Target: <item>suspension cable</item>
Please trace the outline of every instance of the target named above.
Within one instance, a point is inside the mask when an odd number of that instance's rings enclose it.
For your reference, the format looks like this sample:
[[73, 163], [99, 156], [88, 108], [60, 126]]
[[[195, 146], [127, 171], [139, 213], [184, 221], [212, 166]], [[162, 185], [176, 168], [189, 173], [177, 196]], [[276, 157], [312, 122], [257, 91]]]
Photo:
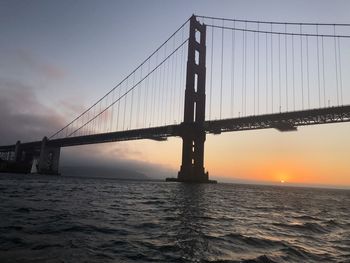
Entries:
[[222, 29], [231, 30], [242, 31], [256, 33], [266, 33], [278, 35], [291, 35], [300, 36], [319, 37], [325, 37], [334, 38], [332, 37], [339, 38], [350, 38], [350, 35], [338, 35], [322, 34], [316, 35], [318, 34], [302, 33], [282, 32], [272, 31], [256, 30], [252, 29], [240, 28], [229, 27], [225, 26], [213, 25], [204, 24], [209, 27], [213, 27]]
[[226, 18], [222, 18], [209, 16], [195, 15], [196, 17], [208, 19], [217, 20], [222, 20], [236, 22], [258, 23], [265, 24], [278, 24], [285, 25], [283, 24], [293, 25], [301, 25], [299, 24], [306, 25], [315, 25], [338, 26], [350, 26], [350, 24], [344, 23], [313, 23], [307, 22], [303, 23], [297, 22], [287, 22], [269, 21], [250, 20], [232, 19]]

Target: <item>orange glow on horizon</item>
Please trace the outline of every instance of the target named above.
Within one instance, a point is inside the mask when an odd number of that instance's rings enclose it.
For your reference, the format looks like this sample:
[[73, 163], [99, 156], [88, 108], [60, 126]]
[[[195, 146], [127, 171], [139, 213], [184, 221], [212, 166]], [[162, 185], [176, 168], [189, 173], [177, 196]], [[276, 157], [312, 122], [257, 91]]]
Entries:
[[[348, 162], [348, 150], [350, 146], [349, 141], [340, 140], [341, 135], [330, 138], [329, 131], [333, 131], [334, 127], [320, 126], [314, 134], [315, 128], [309, 128], [294, 133], [282, 134], [275, 131], [265, 131], [227, 134], [207, 137], [205, 152], [205, 170], [209, 172], [209, 176], [220, 181], [220, 178], [239, 182], [240, 181], [270, 183], [298, 184], [302, 184], [350, 186], [350, 174]], [[180, 138], [169, 138], [167, 142], [157, 142], [149, 140], [145, 140], [130, 142], [121, 142], [117, 144], [111, 144], [111, 147], [100, 146], [101, 155], [113, 159], [126, 159], [144, 162], [154, 166], [168, 169], [168, 176], [176, 176], [181, 164], [182, 142]], [[337, 130], [350, 132], [348, 125]]]

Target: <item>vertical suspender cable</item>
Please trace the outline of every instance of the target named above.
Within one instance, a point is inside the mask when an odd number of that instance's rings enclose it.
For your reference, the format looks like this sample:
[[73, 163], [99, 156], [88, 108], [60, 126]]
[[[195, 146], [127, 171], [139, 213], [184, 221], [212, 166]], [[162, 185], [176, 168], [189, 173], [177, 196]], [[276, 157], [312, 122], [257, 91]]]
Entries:
[[157, 95], [159, 98], [159, 90], [158, 92], [159, 86], [159, 81], [161, 73], [160, 70], [161, 68], [158, 67], [158, 60], [159, 52], [157, 52], [156, 59], [156, 69], [154, 73], [155, 73], [155, 77], [154, 94], [154, 101], [152, 105], [153, 105], [153, 112], [152, 125], [155, 126], [156, 124], [157, 119], [157, 115], [156, 106], [158, 106], [159, 101], [157, 99]]
[[266, 79], [266, 112], [265, 112], [267, 115], [268, 111], [268, 35], [266, 32], [266, 43], [265, 48], [266, 48], [265, 52], [266, 58], [265, 56], [266, 61], [264, 62], [266, 62], [266, 66], [265, 70], [266, 76], [265, 75]]
[[[114, 105], [113, 103], [111, 110], [111, 118], [109, 131], [112, 131], [113, 123], [113, 121], [114, 117], [113, 119], [114, 111]], [[115, 92], [115, 90], [113, 90], [112, 95], [112, 103], [114, 102]]]
[[184, 96], [185, 98], [185, 94], [186, 78], [186, 59], [184, 59], [188, 57], [188, 49], [186, 48], [184, 48], [184, 58], [183, 65], [184, 63], [183, 78], [183, 88], [182, 90], [183, 94], [182, 107], [183, 110], [185, 102]]
[[[159, 73], [158, 81], [157, 86], [158, 98], [156, 112], [157, 110], [157, 116], [156, 125], [161, 125], [161, 121], [163, 105], [163, 94], [162, 83], [164, 75], [163, 72], [163, 65], [161, 64], [158, 69]], [[162, 57], [160, 60], [162, 61]], [[158, 52], [161, 53], [161, 51]], [[160, 55], [161, 57], [161, 54]]]
[[324, 39], [323, 35], [321, 39], [322, 53], [322, 68], [323, 74], [322, 72], [323, 78], [323, 95], [324, 103], [324, 107], [326, 107], [326, 96], [325, 79], [325, 71], [324, 54]]
[[[125, 96], [124, 103], [124, 111], [123, 116], [124, 114], [123, 119], [123, 130], [125, 130], [125, 125], [126, 111], [127, 105], [126, 107], [127, 103], [127, 97], [129, 96]], [[128, 77], [126, 80], [126, 84], [125, 93], [127, 92], [128, 88]]]
[[247, 73], [247, 22], [245, 22], [245, 30], [244, 35], [245, 41], [245, 45], [244, 62], [245, 60], [244, 67], [245, 67], [244, 72], [244, 116], [246, 116], [246, 102], [247, 86], [246, 82], [247, 83], [246, 79]]
[[97, 107], [97, 104], [94, 108], [94, 112], [93, 117], [94, 115], [93, 119], [93, 123], [94, 129], [93, 133], [95, 134], [97, 131], [97, 124], [96, 113], [98, 105]]
[[[235, 30], [232, 30], [232, 59], [231, 63], [232, 67], [231, 84], [231, 117], [235, 116], [234, 115], [234, 91], [235, 71]], [[234, 20], [234, 26], [233, 26], [235, 29], [235, 22]]]
[[221, 74], [220, 91], [220, 120], [222, 117], [222, 103], [223, 87], [223, 60], [224, 44], [224, 20], [222, 20], [222, 35], [221, 42], [222, 40], [221, 47]]
[[[152, 80], [151, 78], [150, 97], [150, 111], [149, 118], [148, 127], [151, 127], [153, 119], [153, 107], [155, 102], [154, 101], [154, 96], [155, 92], [154, 90], [155, 84], [155, 80], [157, 72], [157, 70], [156, 70], [151, 74]], [[156, 65], [157, 61], [155, 64]]]
[[[131, 94], [131, 106], [129, 120], [129, 127], [131, 130], [132, 126], [132, 122], [133, 108], [134, 90], [134, 89], [132, 89]], [[133, 74], [132, 87], [134, 87], [135, 83], [135, 73]]]
[[174, 106], [173, 110], [174, 114], [174, 118], [175, 122], [177, 118], [176, 110], [176, 106], [177, 102], [179, 99], [177, 95], [178, 88], [177, 87], [177, 78], [178, 80], [177, 73], [177, 61], [178, 53], [177, 51], [172, 55], [175, 56], [175, 75], [174, 79], [175, 77], [174, 84], [174, 94], [175, 92], [174, 101], [175, 99], [174, 103], [173, 107]]
[[[151, 97], [150, 112], [150, 116], [149, 125], [150, 127], [154, 125], [154, 120], [155, 118], [154, 113], [154, 109], [156, 101], [155, 102], [156, 87], [156, 83], [158, 71], [157, 69], [155, 69], [155, 70], [152, 75], [152, 80]], [[155, 67], [156, 67], [157, 63], [157, 61], [156, 60]], [[158, 53], [157, 54], [158, 56]]]
[[178, 68], [179, 66], [178, 73], [178, 103], [176, 111], [177, 111], [177, 117], [178, 123], [181, 123], [181, 111], [182, 95], [182, 58], [183, 60], [182, 49], [183, 48], [182, 46], [180, 51], [179, 49], [179, 57]]
[[293, 109], [295, 112], [295, 66], [294, 49], [294, 35], [292, 35], [292, 79], [293, 95]]
[[[91, 129], [91, 123], [87, 123], [89, 124], [86, 126], [86, 131], [84, 135], [90, 135]], [[90, 119], [90, 109], [89, 109], [86, 114], [87, 115], [86, 117], [86, 121], [84, 122], [88, 122]]]
[[[211, 58], [210, 75], [210, 88], [209, 105], [209, 120], [211, 120], [211, 116], [212, 100], [212, 96], [213, 72], [213, 58], [214, 40], [214, 27], [212, 27], [211, 38], [212, 36], [211, 43]], [[214, 25], [214, 20], [212, 20], [212, 25]]]
[[271, 48], [270, 47], [271, 53], [271, 112], [273, 113], [274, 100], [272, 99], [274, 98], [273, 93], [274, 86], [273, 83], [274, 85], [273, 74], [273, 36], [272, 32], [273, 28], [273, 24], [271, 22], [271, 44], [270, 42]]
[[339, 73], [340, 95], [340, 101], [342, 106], [343, 104], [343, 98], [342, 83], [343, 85], [342, 80], [342, 71], [341, 62], [340, 45], [340, 40], [341, 40], [338, 36], [338, 49], [339, 65]]
[[[178, 111], [179, 117], [179, 122], [181, 123], [181, 108], [183, 97], [182, 98], [183, 85], [182, 87], [183, 80], [182, 82], [183, 76], [183, 70], [184, 50], [184, 46], [182, 46], [181, 49], [181, 53], [180, 58], [181, 56], [180, 65], [180, 78], [179, 85], [180, 91], [179, 100], [179, 107]], [[184, 33], [182, 29], [181, 43], [183, 43], [184, 35]], [[163, 107], [162, 108], [163, 110]]]
[[279, 86], [279, 112], [281, 112], [281, 61], [280, 44], [280, 34], [278, 34], [278, 58], [279, 76], [278, 80]]
[[308, 36], [306, 36], [306, 53], [307, 57], [306, 55], [307, 63], [307, 81], [308, 97], [308, 107], [310, 110], [310, 82], [309, 77], [310, 79], [309, 72], [309, 51]]
[[[101, 127], [102, 117], [101, 115], [97, 117], [98, 119], [98, 130], [99, 134], [101, 131]], [[102, 101], [102, 99], [99, 103], [99, 111], [98, 115], [102, 110], [102, 105], [101, 107]], [[73, 132], [75, 129], [74, 127]]]
[[[155, 84], [155, 80], [157, 72], [157, 70], [155, 70], [151, 75], [152, 77], [150, 91], [150, 110], [148, 126], [151, 127], [153, 120], [153, 107], [155, 102], [154, 101], [154, 96], [155, 92], [154, 90]], [[153, 66], [152, 67], [153, 69]]]
[[256, 106], [256, 32], [254, 32], [253, 35], [253, 112], [255, 116]]
[[245, 60], [244, 62], [245, 46], [245, 31], [242, 31], [242, 103], [241, 116], [243, 116], [244, 110], [244, 66]]
[[[108, 119], [108, 116], [107, 111], [105, 111], [101, 114], [101, 118], [102, 117], [104, 118], [103, 123], [103, 127], [102, 131], [105, 132], [106, 130], [107, 123]], [[108, 97], [110, 96], [106, 96], [104, 100], [105, 100], [106, 104], [105, 102], [105, 108], [107, 108], [108, 104]], [[79, 133], [79, 130], [78, 131]]]
[[[138, 129], [140, 127], [139, 123], [140, 109], [141, 97], [142, 87], [143, 83], [140, 83], [140, 86], [138, 91], [138, 95], [137, 112], [137, 118], [136, 123], [137, 121], [137, 125]], [[140, 73], [140, 80], [138, 81], [141, 81], [143, 76], [143, 66], [141, 66]]]
[[[157, 106], [156, 110], [157, 114], [156, 125], [159, 126], [161, 125], [161, 120], [160, 122], [161, 117], [162, 101], [162, 82], [162, 76], [163, 78], [162, 69], [163, 65], [160, 65], [158, 69], [159, 73], [159, 75], [157, 85], [157, 90], [158, 95]], [[159, 52], [160, 54], [160, 51]]]
[[[90, 133], [90, 122], [85, 128], [84, 136], [85, 135], [89, 135]], [[86, 118], [84, 119], [87, 119], [83, 122], [85, 123], [89, 121], [90, 111], [89, 109], [86, 113]]]
[[[170, 123], [172, 123], [174, 119], [174, 109], [175, 99], [174, 92], [175, 94], [174, 77], [174, 71], [175, 67], [174, 62], [174, 53], [171, 58], [172, 63], [171, 68], [171, 95], [170, 112]], [[173, 49], [171, 50], [175, 50], [175, 37], [173, 40]]]
[[339, 93], [338, 88], [339, 90], [338, 77], [338, 69], [337, 52], [336, 47], [337, 47], [336, 43], [336, 39], [335, 34], [336, 34], [335, 25], [334, 26], [334, 46], [335, 62], [336, 78], [336, 84], [337, 100], [337, 104], [339, 107]]
[[146, 93], [144, 101], [144, 110], [143, 115], [144, 115], [143, 119], [144, 121], [143, 126], [145, 127], [147, 124], [147, 117], [148, 101], [148, 94], [149, 80], [150, 76], [149, 78], [150, 68], [150, 58], [148, 61], [148, 65], [147, 76], [148, 76], [145, 83], [145, 89]]
[[[257, 111], [259, 115], [259, 111], [260, 93], [260, 75], [259, 76], [260, 72], [259, 71], [260, 67], [259, 65], [260, 61], [259, 57], [260, 51], [260, 47], [259, 43], [260, 33], [258, 32], [257, 35], [258, 39], [257, 40], [257, 71]], [[258, 31], [259, 31], [260, 29], [260, 25], [258, 22]]]
[[318, 93], [319, 105], [319, 109], [321, 106], [321, 97], [320, 80], [320, 71], [319, 54], [319, 44], [318, 29], [318, 25], [316, 25], [316, 30], [317, 38], [316, 36], [317, 46], [317, 67], [318, 73], [317, 71], [318, 75]]
[[[106, 115], [104, 114], [103, 110], [106, 104], [105, 102], [103, 106], [103, 102], [107, 100], [108, 96], [102, 100], [101, 112], [103, 112], [100, 116], [101, 122], [101, 131], [100, 131], [101, 133], [105, 132], [106, 122]], [[73, 133], [73, 135], [77, 135], [79, 131], [75, 131], [77, 130], [77, 127]]]
[[[169, 91], [171, 88], [169, 84], [170, 79], [171, 81], [169, 74], [170, 76], [170, 61], [168, 58], [167, 65], [166, 83], [166, 102], [167, 100], [166, 106], [167, 108], [165, 109], [166, 113], [166, 117], [165, 118], [167, 124], [169, 122], [168, 118], [169, 116], [171, 120], [170, 114], [171, 115], [170, 109], [171, 95]], [[168, 112], [169, 110], [169, 114], [168, 116]]]
[[300, 53], [301, 67], [301, 85], [302, 101], [302, 109], [304, 109], [304, 93], [303, 88], [304, 90], [303, 86], [304, 82], [303, 77], [303, 51], [302, 34], [302, 24], [300, 24], [300, 51], [301, 49]]
[[[286, 77], [285, 75], [286, 87], [286, 111], [288, 111], [288, 54], [287, 47], [288, 49], [287, 44], [287, 34], [285, 34], [285, 62], [286, 66], [285, 69], [285, 73]], [[285, 33], [287, 33], [287, 24], [285, 24]]]
[[119, 101], [121, 89], [120, 87], [118, 90], [118, 98], [117, 113], [116, 127], [116, 131], [118, 131], [119, 126], [119, 122], [120, 106], [120, 99]]
[[[164, 63], [163, 67], [163, 71], [162, 88], [162, 95], [161, 118], [161, 124], [164, 124], [165, 122], [164, 118], [166, 110], [163, 110], [166, 99], [166, 92], [165, 83], [166, 71], [166, 67]], [[165, 45], [164, 52], [164, 60], [166, 57], [167, 45]], [[182, 48], [183, 50], [183, 47]]]

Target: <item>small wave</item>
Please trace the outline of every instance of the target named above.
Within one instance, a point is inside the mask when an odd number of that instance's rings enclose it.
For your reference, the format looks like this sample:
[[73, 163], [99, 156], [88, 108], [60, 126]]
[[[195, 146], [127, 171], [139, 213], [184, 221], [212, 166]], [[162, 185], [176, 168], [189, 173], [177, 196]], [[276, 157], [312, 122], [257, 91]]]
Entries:
[[276, 262], [272, 260], [265, 255], [261, 255], [263, 256], [260, 256], [254, 259], [243, 260], [242, 263], [276, 263]]
[[300, 247], [290, 246], [292, 245], [286, 245], [286, 247], [282, 249], [282, 251], [289, 259], [293, 259], [301, 261], [299, 262], [304, 262], [300, 260], [302, 259], [307, 260], [315, 260], [315, 261], [319, 259], [316, 255], [311, 253], [304, 249]]
[[112, 240], [107, 243], [104, 243], [99, 246], [99, 249], [107, 250], [110, 249], [114, 249], [116, 247], [122, 247], [128, 245], [128, 242], [121, 240]]
[[40, 250], [50, 248], [62, 248], [63, 246], [64, 245], [56, 244], [39, 244], [31, 248], [33, 250]]
[[336, 221], [337, 220], [331, 219], [325, 222], [325, 224], [329, 227], [341, 227], [341, 224]]
[[165, 201], [155, 200], [149, 200], [142, 202], [142, 204], [151, 205], [161, 205], [165, 204]]
[[14, 230], [19, 231], [23, 229], [23, 227], [21, 226], [7, 226], [5, 227], [1, 227], [0, 229], [2, 230], [6, 230], [4, 231], [8, 230], [9, 231]]
[[71, 232], [86, 233], [91, 234], [96, 233], [107, 234], [126, 235], [128, 234], [128, 232], [124, 230], [120, 229], [114, 229], [106, 227], [101, 227], [89, 225], [74, 225], [69, 227], [53, 230], [51, 231], [47, 229], [43, 229], [39, 232], [44, 233], [48, 233], [53, 234], [57, 233], [59, 234], [65, 232]]
[[319, 224], [317, 223], [312, 223], [308, 222], [302, 225], [305, 227], [305, 228], [310, 230], [316, 233], [318, 232], [319, 233], [324, 233], [328, 232], [328, 230]]
[[29, 213], [30, 211], [30, 209], [28, 208], [20, 207], [22, 208], [18, 208], [14, 210], [15, 212], [24, 213]]
[[260, 248], [270, 248], [274, 246], [279, 246], [284, 244], [280, 241], [276, 241], [268, 239], [247, 236], [235, 233], [236, 234], [231, 233], [217, 238], [223, 239], [227, 241], [234, 242], [238, 242], [236, 241], [243, 243], [244, 246], [248, 245], [255, 248], [259, 247]]
[[207, 261], [205, 262], [216, 263], [276, 263], [278, 262], [274, 261], [267, 256], [266, 255], [262, 255], [252, 259], [234, 260], [221, 260]]
[[297, 216], [293, 217], [296, 219], [305, 220], [320, 220], [317, 218], [312, 216], [306, 215], [302, 215], [301, 216]]
[[277, 223], [273, 223], [273, 225], [285, 228], [302, 231], [305, 232], [305, 231], [308, 232], [316, 233], [320, 234], [330, 232], [326, 228], [319, 224], [314, 222], [305, 222], [307, 223], [297, 224], [292, 223], [294, 224]]
[[15, 248], [21, 247], [25, 247], [27, 244], [22, 238], [16, 237], [6, 237], [0, 239], [0, 251], [6, 251], [11, 250]]
[[159, 227], [159, 225], [151, 222], [145, 222], [147, 223], [143, 223], [135, 226], [136, 228], [140, 228], [145, 229], [143, 228], [147, 229], [151, 228], [155, 228]]

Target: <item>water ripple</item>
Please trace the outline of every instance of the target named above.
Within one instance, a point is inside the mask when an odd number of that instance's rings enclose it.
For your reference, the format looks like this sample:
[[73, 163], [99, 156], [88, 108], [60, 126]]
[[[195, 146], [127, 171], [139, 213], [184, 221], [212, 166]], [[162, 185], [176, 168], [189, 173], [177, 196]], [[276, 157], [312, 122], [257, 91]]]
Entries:
[[350, 191], [337, 190], [220, 184], [214, 185], [198, 185], [172, 184], [160, 182], [139, 182], [57, 177], [26, 176], [0, 176], [1, 201], [0, 206], [0, 246], [1, 262], [25, 261], [30, 262], [214, 262], [236, 262], [257, 263], [286, 262], [350, 262]]

